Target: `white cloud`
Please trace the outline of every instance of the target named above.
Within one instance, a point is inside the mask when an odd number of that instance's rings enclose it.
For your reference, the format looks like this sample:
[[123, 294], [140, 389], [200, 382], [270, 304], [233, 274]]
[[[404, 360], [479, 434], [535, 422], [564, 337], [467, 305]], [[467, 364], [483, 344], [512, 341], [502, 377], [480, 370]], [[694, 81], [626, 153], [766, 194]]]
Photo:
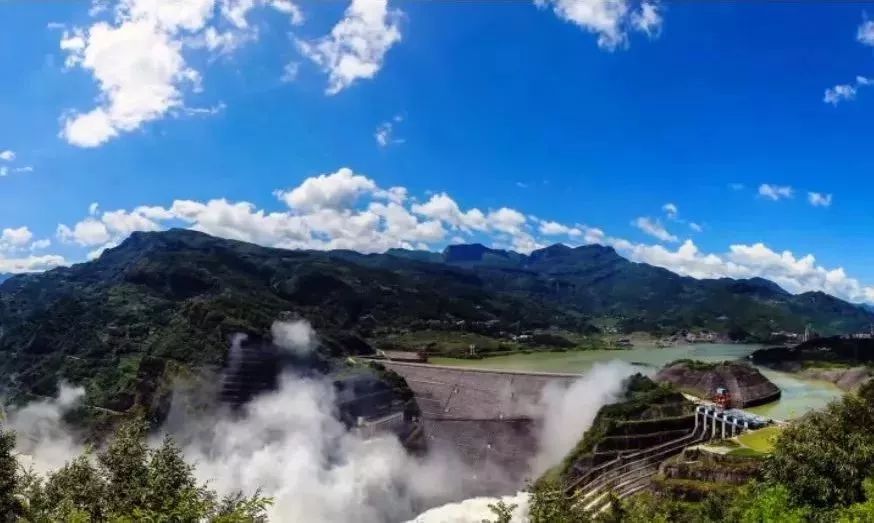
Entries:
[[662, 209], [670, 219], [676, 218], [678, 214], [678, 210], [677, 206], [673, 203], [667, 203], [662, 206]]
[[67, 226], [62, 224], [57, 227], [57, 234], [58, 238], [65, 242], [74, 242], [83, 246], [90, 246], [99, 245], [105, 243], [110, 240], [110, 235], [105, 225], [101, 222], [89, 217], [82, 221], [77, 223], [72, 229]]
[[43, 250], [51, 246], [51, 240], [46, 238], [47, 239], [42, 239], [34, 241], [29, 247], [31, 251]]
[[694, 222], [689, 222], [688, 224], [690, 229], [694, 231], [695, 232], [701, 232], [703, 231], [703, 227], [699, 224]]
[[32, 240], [33, 236], [32, 232], [26, 227], [23, 226], [15, 229], [9, 228], [2, 229], [2, 234], [0, 234], [0, 246], [7, 245], [14, 247], [21, 247], [28, 244]]
[[71, 144], [82, 147], [97, 147], [122, 132], [133, 131], [146, 122], [160, 118], [172, 109], [182, 105], [182, 87], [199, 87], [200, 74], [188, 66], [183, 56], [181, 33], [200, 29], [206, 21], [213, 7], [213, 0], [194, 0], [169, 4], [144, 0], [129, 0], [120, 4], [116, 11], [116, 23], [98, 22], [82, 33], [65, 34], [60, 47], [68, 53], [68, 65], [82, 68], [90, 72], [98, 83], [101, 92], [100, 103], [96, 108], [84, 113], [75, 112], [65, 118], [61, 135]]
[[280, 81], [284, 83], [289, 83], [294, 82], [297, 78], [299, 71], [300, 63], [296, 61], [290, 61], [284, 66]]
[[20, 258], [11, 257], [5, 257], [0, 254], [0, 273], [11, 273], [15, 274], [42, 271], [68, 264], [61, 255], [46, 255], [36, 256], [32, 255]]
[[355, 203], [358, 197], [363, 194], [375, 191], [377, 187], [374, 181], [364, 176], [356, 174], [350, 169], [342, 168], [334, 173], [320, 175], [306, 180], [299, 186], [289, 191], [279, 191], [276, 195], [290, 207], [302, 210], [309, 210], [325, 208], [346, 208]]
[[301, 9], [295, 4], [288, 0], [271, 0], [270, 5], [276, 10], [289, 15], [292, 25], [298, 26], [303, 24], [305, 20], [305, 17]]
[[541, 221], [539, 227], [540, 233], [548, 236], [563, 235], [570, 234], [571, 228], [566, 225], [553, 221]]
[[842, 101], [846, 101], [855, 99], [857, 91], [855, 86], [847, 84], [839, 84], [825, 90], [823, 101], [830, 104], [835, 105]]
[[404, 138], [398, 138], [394, 136], [394, 124], [402, 121], [402, 117], [398, 114], [390, 121], [386, 121], [379, 124], [374, 134], [374, 137], [377, 143], [381, 147], [385, 147], [392, 144], [400, 144], [405, 142]]
[[639, 217], [631, 223], [636, 227], [645, 233], [662, 241], [674, 242], [679, 241], [677, 237], [666, 230], [664, 226], [657, 219], [653, 219], [649, 217]]
[[638, 9], [634, 9], [628, 0], [533, 0], [539, 8], [551, 7], [554, 13], [561, 19], [572, 23], [590, 32], [598, 35], [598, 46], [608, 50], [613, 50], [627, 45], [630, 31], [642, 32], [651, 38], [659, 34], [663, 20], [656, 2], [643, 2]]
[[523, 225], [526, 223], [526, 217], [518, 211], [507, 207], [503, 207], [497, 210], [489, 212], [486, 218], [487, 222], [492, 229], [501, 232], [513, 235], [519, 234], [522, 230]]
[[[144, 124], [170, 115], [187, 114], [206, 114], [202, 111], [181, 111], [185, 91], [199, 92], [202, 88], [200, 72], [190, 66], [186, 56], [186, 49], [203, 49], [226, 53], [257, 37], [257, 31], [249, 26], [246, 16], [255, 6], [268, 5], [288, 15], [293, 25], [303, 21], [302, 14], [296, 5], [287, 0], [179, 0], [172, 2], [157, 0], [120, 0], [109, 20], [100, 20], [86, 28], [77, 27], [63, 33], [59, 47], [66, 55], [65, 66], [90, 72], [100, 89], [96, 107], [86, 111], [68, 111], [62, 118], [61, 136], [73, 145], [81, 147], [97, 147], [122, 133], [136, 130]], [[220, 24], [232, 26], [226, 30], [217, 29]], [[92, 15], [101, 15], [102, 9]]]
[[329, 76], [328, 86], [326, 92], [333, 95], [348, 87], [360, 79], [372, 79], [381, 68], [385, 55], [391, 47], [402, 39], [399, 25], [401, 14], [400, 10], [389, 10], [387, 0], [352, 0], [343, 17], [334, 27], [329, 35], [313, 41], [297, 40], [298, 46], [303, 54], [323, 69]]
[[794, 194], [794, 189], [790, 186], [781, 186], [769, 184], [763, 184], [759, 186], [758, 193], [760, 196], [776, 201], [781, 199], [792, 198]]
[[853, 84], [842, 84], [826, 89], [824, 94], [823, 101], [836, 106], [839, 103], [843, 101], [851, 101], [855, 99], [859, 88], [869, 86], [874, 84], [874, 79], [870, 79], [862, 76], [857, 76]]
[[857, 33], [857, 39], [860, 43], [871, 46], [874, 46], [874, 21], [867, 20], [858, 27]]
[[4, 151], [0, 151], [0, 160], [7, 161], [11, 161], [15, 159], [16, 155], [13, 150], [2, 150]]
[[832, 194], [827, 194], [815, 192], [808, 192], [808, 200], [811, 205], [815, 207], [829, 207], [832, 202]]
[[[657, 244], [638, 243], [607, 235], [603, 230], [577, 223], [573, 225], [526, 215], [516, 209], [502, 207], [485, 212], [477, 208], [464, 209], [446, 193], [433, 194], [426, 202], [419, 202], [402, 187], [382, 188], [372, 179], [343, 168], [333, 173], [308, 178], [295, 187], [275, 193], [289, 207], [281, 211], [262, 210], [250, 202], [216, 199], [207, 201], [175, 200], [168, 206], [142, 206], [102, 213], [93, 205], [84, 219], [72, 226], [58, 225], [58, 237], [63, 241], [90, 248], [89, 258], [96, 256], [106, 248], [116, 245], [134, 230], [154, 230], [183, 226], [221, 237], [236, 239], [273, 247], [312, 249], [353, 249], [364, 253], [381, 252], [394, 247], [440, 250], [449, 237], [453, 243], [478, 241], [526, 253], [557, 241], [572, 245], [595, 243], [609, 245], [630, 259], [663, 267], [678, 273], [699, 278], [731, 277], [736, 278], [765, 277], [792, 292], [820, 290], [848, 300], [874, 302], [874, 288], [848, 276], [842, 268], [827, 268], [817, 264], [812, 255], [796, 256], [790, 251], [777, 252], [761, 243], [731, 245], [726, 253], [704, 253], [689, 239], [673, 250]], [[57, 256], [10, 259], [0, 258], [0, 272], [12, 266], [19, 272], [64, 264], [64, 258]], [[641, 217], [634, 224], [662, 241], [678, 241], [677, 237], [665, 230], [657, 220]], [[22, 234], [9, 232], [9, 236], [23, 238]]]

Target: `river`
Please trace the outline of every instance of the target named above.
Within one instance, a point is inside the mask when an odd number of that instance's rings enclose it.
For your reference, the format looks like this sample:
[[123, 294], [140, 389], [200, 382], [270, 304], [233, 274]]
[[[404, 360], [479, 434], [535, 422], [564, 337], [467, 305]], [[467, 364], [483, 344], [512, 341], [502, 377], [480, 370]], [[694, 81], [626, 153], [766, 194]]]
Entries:
[[[691, 344], [665, 348], [641, 347], [619, 350], [591, 350], [560, 352], [542, 352], [493, 357], [477, 360], [432, 357], [431, 362], [435, 364], [471, 367], [500, 370], [584, 373], [596, 363], [617, 360], [625, 361], [640, 367], [641, 372], [652, 375], [667, 362], [685, 358], [711, 362], [744, 358], [762, 346], [756, 345], [707, 343], [703, 344]], [[822, 408], [828, 403], [842, 395], [843, 391], [828, 381], [804, 379], [792, 374], [759, 367], [762, 373], [778, 386], [782, 391], [781, 400], [747, 410], [768, 417], [785, 420], [799, 416], [810, 410]]]

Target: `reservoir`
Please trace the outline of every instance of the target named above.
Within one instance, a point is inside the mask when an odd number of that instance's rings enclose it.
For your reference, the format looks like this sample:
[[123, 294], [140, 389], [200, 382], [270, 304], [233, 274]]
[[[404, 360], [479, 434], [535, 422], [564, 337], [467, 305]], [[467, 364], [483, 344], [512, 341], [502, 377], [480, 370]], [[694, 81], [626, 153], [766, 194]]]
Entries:
[[[652, 375], [665, 364], [680, 359], [691, 359], [709, 362], [742, 359], [763, 346], [757, 345], [708, 343], [704, 344], [691, 344], [664, 348], [644, 347], [616, 350], [585, 350], [561, 352], [542, 352], [492, 357], [477, 360], [433, 357], [430, 362], [435, 364], [472, 367], [485, 369], [569, 373], [586, 373], [595, 363], [617, 360], [625, 361], [639, 367], [642, 373]], [[831, 382], [801, 378], [791, 373], [778, 372], [759, 367], [760, 371], [781, 389], [781, 400], [747, 410], [776, 419], [792, 419], [812, 410], [821, 408], [842, 395], [843, 391]]]

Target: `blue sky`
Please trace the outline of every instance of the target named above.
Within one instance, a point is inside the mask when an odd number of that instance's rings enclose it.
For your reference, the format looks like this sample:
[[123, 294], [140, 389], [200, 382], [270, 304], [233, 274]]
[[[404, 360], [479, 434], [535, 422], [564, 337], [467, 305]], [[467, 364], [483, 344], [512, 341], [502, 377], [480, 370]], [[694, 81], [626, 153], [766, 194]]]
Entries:
[[621, 254], [696, 277], [765, 275], [792, 291], [819, 289], [856, 301], [874, 301], [872, 182], [874, 125], [874, 30], [863, 4], [643, 3], [627, 0], [544, 0], [540, 2], [432, 2], [240, 0], [128, 1], [81, 3], [6, 2], [0, 5], [0, 60], [6, 80], [0, 87], [0, 270], [19, 272], [85, 260], [134, 231], [185, 225], [219, 235], [285, 247], [384, 249], [395, 245], [438, 249], [453, 241], [476, 241], [525, 250], [555, 242], [612, 244]]

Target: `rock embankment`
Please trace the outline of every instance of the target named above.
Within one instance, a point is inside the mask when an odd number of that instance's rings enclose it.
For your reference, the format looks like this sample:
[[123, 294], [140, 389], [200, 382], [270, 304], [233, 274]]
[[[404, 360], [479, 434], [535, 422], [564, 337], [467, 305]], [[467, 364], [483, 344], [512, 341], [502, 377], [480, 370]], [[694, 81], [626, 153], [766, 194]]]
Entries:
[[708, 398], [713, 396], [718, 388], [725, 388], [729, 393], [734, 407], [743, 408], [771, 402], [779, 399], [781, 392], [779, 388], [753, 367], [742, 362], [705, 363], [688, 360], [680, 360], [667, 365], [657, 373], [655, 380], [660, 383], [668, 383], [680, 390], [699, 397]]
[[832, 382], [841, 389], [845, 391], [853, 391], [872, 378], [872, 371], [867, 367], [833, 368], [821, 368], [813, 367], [801, 370], [798, 374], [806, 378], [822, 380]]

